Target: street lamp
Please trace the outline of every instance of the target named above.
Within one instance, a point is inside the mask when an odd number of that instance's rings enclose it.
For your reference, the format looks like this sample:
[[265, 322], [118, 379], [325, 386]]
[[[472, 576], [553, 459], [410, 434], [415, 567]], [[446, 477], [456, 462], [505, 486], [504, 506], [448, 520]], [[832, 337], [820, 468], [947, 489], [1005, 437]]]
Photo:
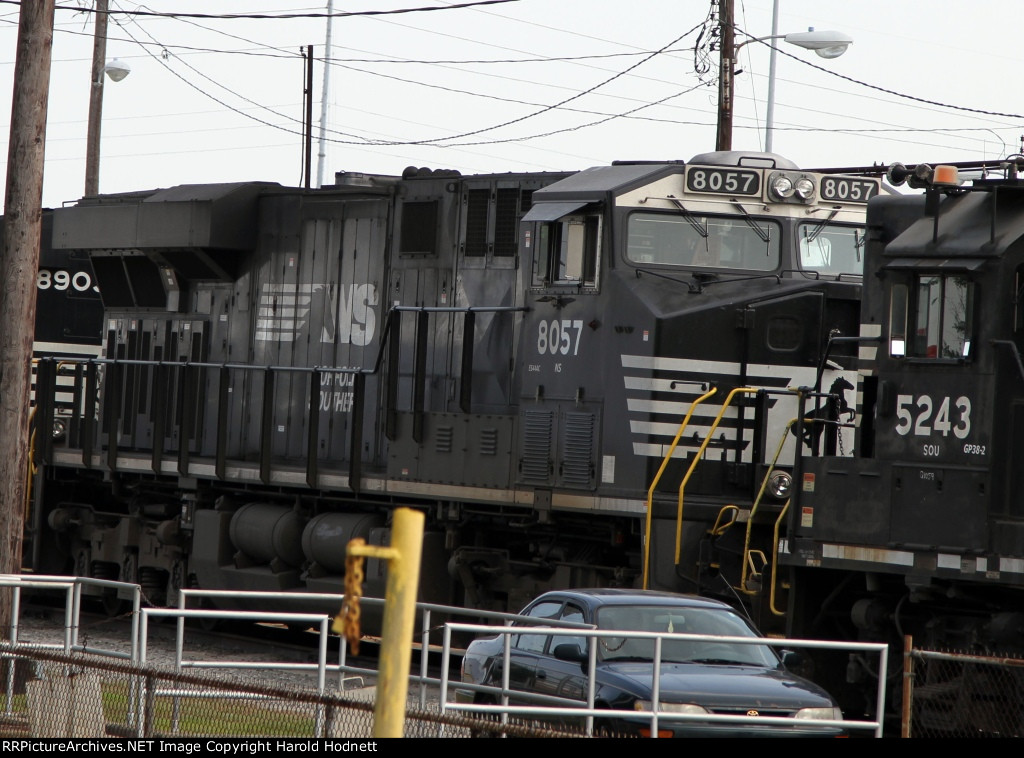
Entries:
[[[721, 24], [721, 46], [717, 150], [732, 150], [732, 121], [734, 94], [733, 78], [739, 51], [743, 46], [751, 42], [780, 39], [803, 48], [815, 51], [821, 58], [832, 59], [841, 56], [853, 41], [847, 34], [835, 31], [816, 31], [812, 28], [805, 32], [782, 35], [777, 33], [778, 10], [778, 0], [774, 2], [772, 35], [752, 39], [734, 45], [732, 15], [732, 0], [720, 0]], [[766, 127], [765, 152], [771, 152], [774, 113], [776, 48], [773, 44], [771, 49]]]
[[106, 34], [108, 14], [108, 0], [97, 0], [94, 39], [94, 46], [91, 73], [90, 100], [87, 133], [85, 181], [85, 196], [98, 194], [100, 143], [103, 91], [103, 78], [104, 72], [114, 82], [122, 81], [130, 72], [130, 66], [116, 58], [104, 64], [106, 49]]
[[[848, 47], [854, 41], [848, 36], [838, 31], [815, 31], [812, 27], [808, 32], [785, 35], [777, 35], [777, 13], [773, 13], [773, 35], [769, 39], [783, 38], [786, 42], [814, 51], [818, 56], [827, 59], [834, 59], [845, 53]], [[765, 152], [772, 152], [775, 96], [775, 77], [777, 50], [773, 44], [770, 53], [768, 91], [765, 128]]]
[[121, 82], [130, 72], [130, 66], [126, 63], [115, 58], [104, 65], [104, 71], [111, 80], [115, 82]]

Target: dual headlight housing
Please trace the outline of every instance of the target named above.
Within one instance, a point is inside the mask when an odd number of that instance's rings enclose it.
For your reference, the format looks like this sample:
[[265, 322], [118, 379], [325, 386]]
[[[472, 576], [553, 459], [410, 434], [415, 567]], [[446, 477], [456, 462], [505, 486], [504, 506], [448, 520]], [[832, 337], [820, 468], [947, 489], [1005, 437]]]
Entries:
[[769, 178], [768, 190], [772, 200], [787, 202], [808, 203], [814, 202], [817, 196], [817, 184], [811, 175], [800, 172], [787, 172], [779, 171], [771, 174]]

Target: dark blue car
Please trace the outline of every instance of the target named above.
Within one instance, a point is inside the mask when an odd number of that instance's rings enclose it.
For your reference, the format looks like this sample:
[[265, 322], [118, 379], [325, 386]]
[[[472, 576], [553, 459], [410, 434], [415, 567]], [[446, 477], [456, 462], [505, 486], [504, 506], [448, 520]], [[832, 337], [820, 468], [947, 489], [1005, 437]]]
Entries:
[[[542, 626], [553, 620], [593, 625], [602, 630], [623, 631], [623, 636], [586, 637], [531, 633], [510, 635], [509, 703], [515, 705], [556, 704], [543, 696], [586, 702], [590, 642], [597, 640], [595, 708], [651, 713], [654, 676], [655, 638], [630, 637], [628, 632], [707, 635], [761, 639], [751, 624], [726, 604], [699, 597], [659, 592], [618, 589], [587, 589], [546, 592], [520, 612], [536, 621], [517, 622], [517, 626]], [[836, 726], [815, 726], [814, 721], [843, 719], [835, 700], [816, 684], [788, 672], [772, 646], [715, 640], [676, 639], [662, 639], [659, 714], [670, 713], [792, 718], [792, 725], [680, 720], [658, 719], [658, 736], [795, 737], [845, 736], [845, 731]], [[462, 683], [502, 686], [503, 635], [476, 639], [468, 645], [462, 664]], [[651, 736], [651, 716], [595, 719], [595, 730], [608, 734]], [[455, 689], [457, 702], [499, 703], [496, 694], [464, 688]]]

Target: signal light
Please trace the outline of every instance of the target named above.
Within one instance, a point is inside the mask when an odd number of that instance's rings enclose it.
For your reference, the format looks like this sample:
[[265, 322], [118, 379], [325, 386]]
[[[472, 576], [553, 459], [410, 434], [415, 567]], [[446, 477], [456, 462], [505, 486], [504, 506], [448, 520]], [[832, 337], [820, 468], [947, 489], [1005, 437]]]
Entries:
[[958, 170], [956, 166], [948, 165], [937, 165], [932, 172], [932, 184], [938, 186], [959, 186]]

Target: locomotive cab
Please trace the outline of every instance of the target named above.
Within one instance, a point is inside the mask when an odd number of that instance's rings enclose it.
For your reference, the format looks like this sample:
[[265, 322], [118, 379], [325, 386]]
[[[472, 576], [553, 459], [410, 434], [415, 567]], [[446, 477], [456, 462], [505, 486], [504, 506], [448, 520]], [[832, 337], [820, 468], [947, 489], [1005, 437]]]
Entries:
[[[784, 504], [797, 438], [786, 433], [797, 406], [787, 388], [814, 384], [831, 335], [855, 335], [863, 247], [862, 214], [867, 199], [878, 192], [878, 180], [814, 175], [773, 154], [709, 153], [685, 163], [620, 163], [586, 170], [535, 192], [520, 233], [527, 301], [522, 330], [518, 481], [560, 511], [596, 510], [618, 516], [641, 514], [646, 520], [647, 556], [633, 557], [631, 582], [667, 589], [724, 588], [719, 571], [738, 577], [747, 518], [757, 497], [767, 512]], [[853, 389], [856, 379], [851, 351], [839, 350], [829, 356], [824, 381]], [[719, 396], [694, 412], [684, 434], [678, 435], [686, 411], [713, 389]], [[844, 427], [838, 436], [845, 451], [852, 448], [852, 430]], [[726, 408], [724, 398], [738, 388], [752, 388]], [[696, 562], [673, 560], [680, 552], [705, 556]], [[761, 487], [772, 463], [776, 488]], [[637, 558], [660, 568], [645, 576]], [[636, 500], [636, 492], [649, 492], [648, 502]]]

